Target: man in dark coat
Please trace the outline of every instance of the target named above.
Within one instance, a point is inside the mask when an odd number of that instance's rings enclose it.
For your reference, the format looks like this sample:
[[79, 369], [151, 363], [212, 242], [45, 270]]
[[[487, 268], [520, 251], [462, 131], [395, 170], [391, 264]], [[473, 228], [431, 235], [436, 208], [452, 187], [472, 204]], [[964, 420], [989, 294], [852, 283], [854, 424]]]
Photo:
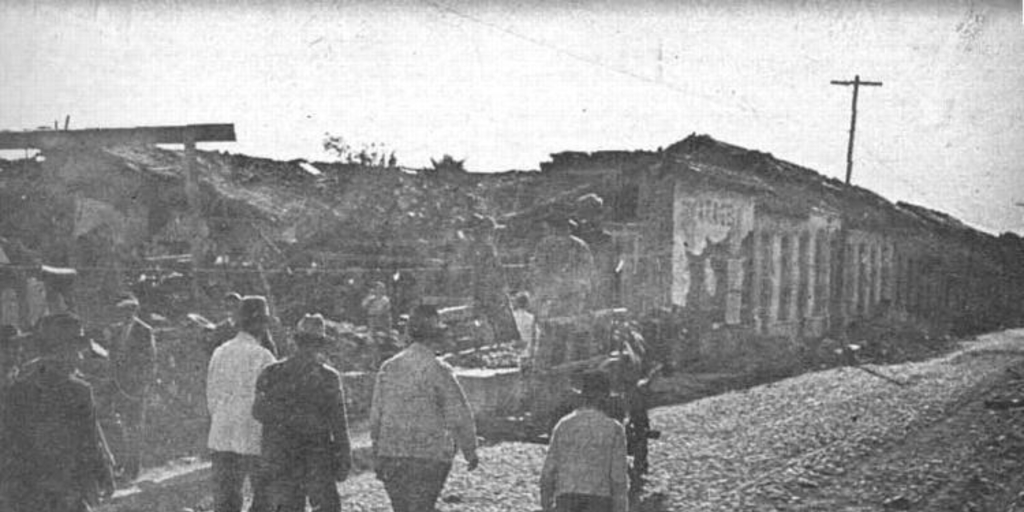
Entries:
[[112, 459], [97, 421], [91, 386], [76, 374], [75, 367], [79, 352], [94, 346], [84, 337], [80, 320], [74, 315], [64, 313], [45, 317], [41, 322], [37, 342], [43, 354], [10, 388], [5, 398], [5, 407], [2, 469], [3, 487], [7, 492], [7, 510], [22, 511], [78, 512], [90, 510], [100, 497], [113, 494]]
[[351, 457], [344, 394], [340, 374], [322, 361], [322, 355], [328, 344], [323, 316], [305, 315], [294, 338], [299, 352], [286, 360], [272, 364], [262, 371], [257, 381], [252, 416], [263, 424], [262, 451], [267, 472], [269, 498], [271, 509], [277, 512], [301, 512], [305, 510], [307, 497], [314, 510], [325, 512], [340, 512], [340, 499], [335, 482], [345, 480], [351, 466]]
[[152, 328], [138, 318], [139, 302], [135, 295], [127, 294], [120, 297], [115, 305], [123, 321], [114, 326], [112, 358], [117, 394], [114, 402], [121, 429], [121, 441], [118, 457], [122, 464], [122, 477], [131, 480], [137, 479], [141, 468], [141, 451], [144, 438], [146, 401], [156, 378], [156, 350]]

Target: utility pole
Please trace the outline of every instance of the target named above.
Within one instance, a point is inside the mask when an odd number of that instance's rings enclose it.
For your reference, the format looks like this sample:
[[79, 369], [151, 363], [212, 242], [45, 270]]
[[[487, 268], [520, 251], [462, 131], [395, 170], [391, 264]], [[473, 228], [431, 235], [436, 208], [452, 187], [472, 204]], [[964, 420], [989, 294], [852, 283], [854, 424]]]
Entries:
[[882, 82], [861, 81], [859, 75], [855, 75], [854, 81], [846, 81], [832, 80], [831, 85], [853, 86], [852, 109], [848, 148], [847, 161], [846, 184], [850, 184], [851, 180], [853, 160], [852, 159], [856, 123], [858, 94], [860, 86], [883, 86]]

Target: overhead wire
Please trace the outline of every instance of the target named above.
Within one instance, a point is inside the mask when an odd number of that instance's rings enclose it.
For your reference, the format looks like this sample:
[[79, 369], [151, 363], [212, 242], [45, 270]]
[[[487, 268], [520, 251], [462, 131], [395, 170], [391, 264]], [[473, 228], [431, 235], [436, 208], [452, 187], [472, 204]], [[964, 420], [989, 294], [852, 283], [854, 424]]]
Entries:
[[[777, 129], [779, 123], [769, 123], [758, 109], [756, 109], [746, 97], [741, 95], [737, 97], [741, 104], [737, 105], [726, 103], [711, 95], [687, 89], [671, 82], [651, 78], [630, 69], [612, 65], [597, 59], [591, 58], [552, 44], [542, 39], [526, 35], [507, 27], [502, 26], [465, 12], [436, 0], [418, 0], [422, 3], [431, 7], [440, 12], [452, 15], [502, 33], [588, 65], [650, 85], [664, 88], [680, 94], [708, 101], [717, 106], [740, 111], [749, 116], [754, 121], [766, 129]], [[918, 191], [924, 189], [918, 185], [910, 184], [907, 179], [881, 161], [880, 157], [874, 156], [873, 160], [887, 169], [898, 179]], [[790, 130], [799, 125], [792, 115], [784, 110], [781, 114]], [[908, 74], [910, 70], [905, 70], [901, 76]], [[868, 147], [864, 150], [872, 154]], [[919, 87], [910, 82], [913, 87]]]

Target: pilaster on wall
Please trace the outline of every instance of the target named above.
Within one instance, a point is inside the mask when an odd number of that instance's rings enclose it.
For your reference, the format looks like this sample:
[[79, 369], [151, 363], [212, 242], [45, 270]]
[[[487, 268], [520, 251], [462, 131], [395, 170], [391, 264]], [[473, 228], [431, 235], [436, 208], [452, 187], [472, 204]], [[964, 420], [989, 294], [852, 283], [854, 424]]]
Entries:
[[815, 307], [816, 291], [818, 280], [818, 262], [816, 261], [817, 247], [819, 236], [815, 230], [811, 230], [808, 235], [804, 258], [807, 266], [805, 287], [806, 291], [805, 302], [803, 309], [806, 316], [813, 316], [817, 313]]
[[860, 275], [860, 248], [859, 244], [851, 242], [847, 242], [845, 263], [847, 279], [845, 281], [844, 286], [846, 289], [844, 295], [846, 297], [842, 309], [844, 318], [847, 322], [858, 314]]
[[781, 293], [781, 281], [782, 259], [781, 251], [782, 247], [782, 236], [777, 233], [771, 234], [771, 260], [769, 266], [771, 270], [770, 276], [771, 290], [770, 301], [768, 305], [768, 322], [770, 323], [779, 321]]
[[762, 299], [763, 290], [762, 286], [764, 263], [764, 250], [763, 237], [762, 233], [758, 231], [754, 231], [751, 235], [753, 237], [752, 250], [752, 265], [753, 269], [751, 287], [751, 303], [750, 308], [755, 330], [759, 333], [764, 327], [764, 305]]
[[789, 293], [788, 310], [784, 312], [784, 320], [789, 321], [793, 321], [798, 319], [799, 286], [801, 282], [800, 253], [800, 237], [796, 233], [787, 235], [790, 239], [789, 247], [790, 251], [788, 259], [790, 266], [788, 273], [790, 282], [781, 284], [789, 289]]
[[882, 291], [883, 281], [882, 276], [883, 272], [882, 255], [882, 249], [881, 244], [876, 242], [872, 246], [872, 267], [873, 287], [872, 306], [871, 310], [878, 306], [882, 298]]
[[818, 312], [829, 318], [828, 324], [831, 326], [832, 321], [831, 316], [830, 297], [832, 297], [832, 290], [834, 285], [832, 273], [832, 237], [836, 236], [835, 233], [823, 232], [819, 239], [818, 243], [822, 244], [823, 257], [821, 263], [823, 267], [821, 270], [823, 282], [822, 291], [822, 296], [818, 297]]
[[894, 244], [887, 240], [882, 244], [882, 282], [881, 299], [889, 303], [890, 308], [894, 301], [894, 289], [895, 285], [894, 278]]
[[741, 315], [744, 280], [744, 270], [745, 258], [740, 257], [736, 258], [731, 258], [727, 260], [726, 277], [728, 282], [727, 289], [725, 319], [726, 324], [735, 325], [741, 323]]

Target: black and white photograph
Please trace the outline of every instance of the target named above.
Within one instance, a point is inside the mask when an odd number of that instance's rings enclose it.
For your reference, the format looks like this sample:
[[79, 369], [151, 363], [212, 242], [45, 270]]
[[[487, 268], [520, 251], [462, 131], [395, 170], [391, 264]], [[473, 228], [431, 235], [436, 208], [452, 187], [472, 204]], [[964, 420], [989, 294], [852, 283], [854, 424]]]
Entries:
[[0, 512], [1024, 512], [1024, 0], [636, 0], [138, 0], [0, 0]]

